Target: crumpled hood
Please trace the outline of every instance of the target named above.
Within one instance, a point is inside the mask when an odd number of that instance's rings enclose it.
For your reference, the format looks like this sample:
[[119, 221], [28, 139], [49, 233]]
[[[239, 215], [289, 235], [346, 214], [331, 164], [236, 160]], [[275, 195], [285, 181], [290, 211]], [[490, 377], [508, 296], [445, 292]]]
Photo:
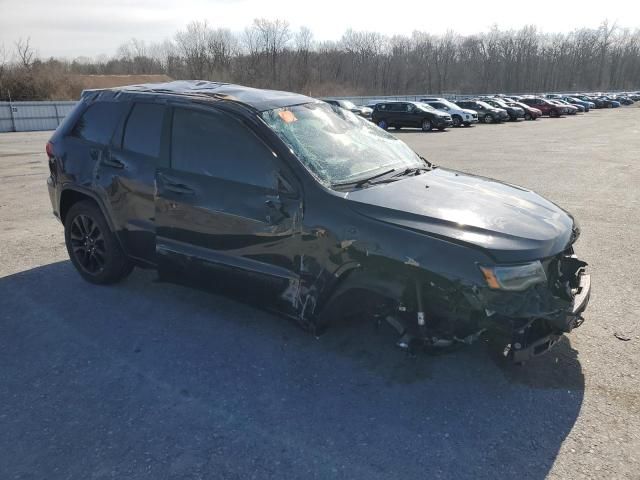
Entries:
[[351, 208], [361, 214], [381, 221], [411, 229], [432, 236], [482, 249], [497, 262], [523, 262], [552, 256], [564, 250], [572, 240], [573, 218], [565, 211], [532, 191], [493, 180], [440, 168], [421, 175], [350, 192], [346, 197]]

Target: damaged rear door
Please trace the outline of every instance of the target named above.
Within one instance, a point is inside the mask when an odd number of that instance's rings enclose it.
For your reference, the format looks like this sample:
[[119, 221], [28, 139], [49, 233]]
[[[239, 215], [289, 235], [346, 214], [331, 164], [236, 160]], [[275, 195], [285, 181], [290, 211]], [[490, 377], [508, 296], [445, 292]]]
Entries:
[[302, 213], [301, 192], [271, 148], [243, 121], [231, 113], [213, 108], [175, 107], [172, 111], [170, 142], [170, 167], [158, 169], [156, 175], [155, 215], [156, 223], [156, 247], [160, 279], [239, 295], [247, 298], [285, 303], [282, 296], [299, 283], [295, 255]]

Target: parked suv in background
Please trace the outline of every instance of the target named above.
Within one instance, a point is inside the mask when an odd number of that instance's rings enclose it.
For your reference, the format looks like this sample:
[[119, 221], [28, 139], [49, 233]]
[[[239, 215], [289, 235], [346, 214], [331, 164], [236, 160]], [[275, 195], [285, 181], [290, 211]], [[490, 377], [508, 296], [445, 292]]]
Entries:
[[323, 99], [323, 101], [332, 105], [340, 107], [350, 111], [355, 114], [369, 119], [371, 118], [372, 108], [365, 106], [357, 106], [352, 102], [348, 100]]
[[452, 118], [449, 114], [437, 110], [425, 104], [418, 102], [411, 102], [395, 101], [393, 102], [379, 103], [374, 107], [372, 115], [372, 121], [381, 128], [385, 130], [391, 127], [398, 129], [405, 127], [416, 128], [420, 128], [424, 131], [430, 131], [435, 128], [442, 130], [453, 125]]
[[452, 118], [453, 126], [458, 127], [463, 126], [461, 125], [467, 126], [478, 122], [478, 113], [474, 110], [462, 108], [454, 103], [442, 98], [426, 98], [421, 100], [422, 103], [425, 103], [438, 110], [448, 113]]
[[500, 108], [506, 110], [508, 114], [511, 121], [516, 121], [519, 119], [524, 118], [525, 113], [523, 109], [517, 106], [512, 106], [508, 105], [505, 101], [499, 98], [491, 98], [482, 100], [496, 108]]
[[535, 120], [542, 116], [542, 112], [538, 109], [528, 105], [519, 101], [509, 100], [504, 100], [509, 106], [522, 108], [524, 112], [524, 120]]
[[565, 109], [561, 106], [553, 103], [546, 99], [539, 97], [526, 97], [521, 99], [521, 102], [533, 107], [541, 111], [543, 115], [547, 115], [550, 117], [558, 117], [562, 115]]
[[509, 116], [506, 110], [497, 108], [485, 102], [476, 100], [456, 100], [456, 104], [460, 107], [466, 109], [471, 109], [477, 112], [479, 121], [483, 123], [499, 123], [509, 119]]
[[227, 293], [283, 313], [315, 333], [349, 314], [384, 321], [397, 331], [397, 346], [416, 350], [473, 342], [487, 329], [505, 337], [500, 352], [518, 362], [549, 350], [563, 334], [579, 326], [590, 295], [590, 278], [572, 248], [581, 233], [571, 214], [525, 188], [434, 166], [398, 139], [348, 111], [302, 95], [210, 82], [183, 81], [86, 92], [46, 145], [50, 173], [47, 183], [54, 214], [63, 222], [68, 255], [81, 276], [93, 284], [108, 284], [126, 277], [135, 265], [157, 269], [160, 280]]

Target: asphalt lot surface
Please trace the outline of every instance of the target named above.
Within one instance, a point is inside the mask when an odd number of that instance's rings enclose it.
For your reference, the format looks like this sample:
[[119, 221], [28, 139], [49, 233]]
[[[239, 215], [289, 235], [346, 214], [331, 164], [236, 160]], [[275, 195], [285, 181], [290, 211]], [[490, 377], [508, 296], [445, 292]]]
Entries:
[[[0, 479], [239, 478], [344, 478], [351, 479], [640, 478], [640, 273], [640, 108], [628, 107], [572, 117], [426, 133], [402, 131], [397, 135], [426, 157], [442, 165], [500, 179], [534, 189], [572, 212], [579, 219], [583, 232], [575, 251], [591, 265], [593, 293], [585, 324], [545, 356], [520, 367], [505, 367], [490, 354], [484, 341], [447, 355], [410, 357], [395, 349], [391, 339], [367, 323], [333, 329], [317, 340], [288, 321], [227, 298], [156, 282], [153, 272], [136, 270], [125, 282], [109, 288], [85, 284], [67, 259], [61, 225], [53, 218], [46, 189], [47, 165], [43, 148], [51, 132], [0, 134]], [[614, 334], [631, 338], [621, 342]]]

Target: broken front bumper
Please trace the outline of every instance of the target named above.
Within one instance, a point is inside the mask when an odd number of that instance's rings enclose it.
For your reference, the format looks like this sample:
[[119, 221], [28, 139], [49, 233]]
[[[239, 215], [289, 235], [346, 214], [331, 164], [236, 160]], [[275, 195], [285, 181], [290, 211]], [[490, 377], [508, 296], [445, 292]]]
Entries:
[[551, 349], [560, 339], [564, 332], [569, 332], [573, 329], [578, 327], [582, 324], [583, 320], [582, 314], [585, 310], [589, 302], [591, 291], [591, 282], [590, 275], [583, 273], [580, 277], [580, 284], [574, 297], [571, 311], [566, 314], [565, 323], [565, 327], [560, 331], [556, 330], [551, 332], [543, 333], [545, 328], [536, 328], [535, 322], [528, 328], [515, 332], [513, 336], [512, 341], [505, 350], [505, 355], [516, 363], [522, 363], [532, 358], [545, 353]]

